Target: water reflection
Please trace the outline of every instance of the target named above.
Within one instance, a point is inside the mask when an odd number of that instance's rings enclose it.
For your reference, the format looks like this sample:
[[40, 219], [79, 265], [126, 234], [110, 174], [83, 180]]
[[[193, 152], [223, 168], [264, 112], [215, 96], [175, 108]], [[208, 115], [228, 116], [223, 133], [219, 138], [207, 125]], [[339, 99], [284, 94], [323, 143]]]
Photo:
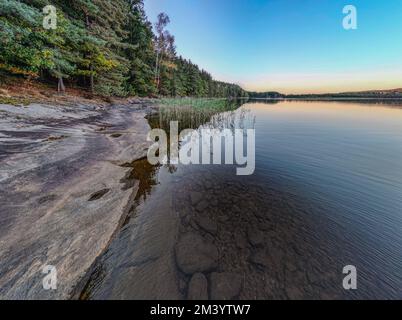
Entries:
[[233, 100], [220, 100], [217, 102], [218, 106], [209, 105], [204, 108], [196, 108], [190, 105], [183, 105], [179, 106], [173, 105], [162, 106], [157, 114], [148, 117], [149, 124], [154, 129], [164, 129], [169, 135], [170, 131], [170, 121], [179, 121], [179, 131], [187, 129], [196, 129], [205, 124], [210, 122], [212, 118], [221, 113], [225, 113], [237, 110], [240, 106], [246, 102], [246, 100], [238, 99]]

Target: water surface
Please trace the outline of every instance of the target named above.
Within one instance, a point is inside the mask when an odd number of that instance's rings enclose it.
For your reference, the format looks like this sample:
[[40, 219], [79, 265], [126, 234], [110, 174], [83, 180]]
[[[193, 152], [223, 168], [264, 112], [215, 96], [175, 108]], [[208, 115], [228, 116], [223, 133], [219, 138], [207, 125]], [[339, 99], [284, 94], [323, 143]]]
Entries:
[[[238, 177], [234, 166], [172, 166], [152, 167], [144, 160], [134, 164], [131, 178], [141, 179], [140, 190], [130, 216], [108, 250], [98, 263], [83, 296], [94, 299], [177, 299], [197, 298], [224, 299], [376, 299], [402, 299], [402, 108], [397, 104], [365, 104], [361, 102], [320, 102], [282, 101], [277, 103], [249, 102], [236, 111], [223, 113], [205, 121], [215, 126], [233, 121], [238, 126], [238, 119], [247, 114], [256, 130], [256, 170], [253, 176]], [[343, 268], [346, 264], [356, 266], [358, 273], [358, 289], [353, 291], [343, 290]]]

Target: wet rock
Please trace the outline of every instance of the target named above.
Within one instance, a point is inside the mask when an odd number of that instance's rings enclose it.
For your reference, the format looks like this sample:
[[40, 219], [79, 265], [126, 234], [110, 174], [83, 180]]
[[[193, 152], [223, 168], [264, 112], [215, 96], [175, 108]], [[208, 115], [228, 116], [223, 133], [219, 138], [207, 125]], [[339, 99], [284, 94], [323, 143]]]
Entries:
[[245, 238], [241, 233], [237, 232], [234, 234], [234, 238], [235, 242], [237, 248], [241, 249], [245, 249], [247, 246], [247, 242]]
[[196, 218], [196, 222], [199, 227], [205, 231], [213, 235], [214, 235], [217, 233], [218, 229], [217, 223], [213, 220], [204, 214], [205, 215], [200, 215]]
[[176, 244], [175, 251], [177, 264], [180, 270], [185, 273], [190, 275], [199, 272], [206, 272], [214, 270], [217, 267], [218, 263], [219, 254], [217, 249], [212, 243], [208, 242], [198, 235], [193, 233], [187, 233], [181, 237], [180, 241]]
[[231, 300], [236, 298], [240, 293], [242, 286], [242, 278], [239, 274], [233, 273], [212, 273], [210, 278], [211, 290], [211, 300]]
[[286, 266], [287, 270], [291, 272], [295, 272], [297, 271], [297, 267], [295, 263], [296, 262], [289, 260], [291, 261], [287, 261]]
[[194, 206], [198, 204], [202, 199], [202, 193], [198, 192], [191, 192], [190, 196], [191, 200], [191, 204]]
[[59, 136], [52, 136], [48, 137], [46, 141], [50, 142], [55, 141], [61, 140], [67, 138], [67, 136], [63, 135]]
[[218, 217], [218, 218], [220, 222], [224, 223], [228, 221], [230, 217], [229, 216], [229, 215], [225, 213], [221, 215]]
[[256, 228], [249, 228], [247, 232], [248, 237], [249, 241], [253, 246], [257, 246], [261, 245], [264, 241], [264, 233], [260, 230]]
[[205, 179], [204, 185], [207, 190], [208, 190], [212, 189], [213, 185], [211, 182], [212, 181], [206, 180]]
[[199, 212], [203, 212], [207, 209], [209, 205], [207, 201], [202, 201], [196, 206], [196, 210]]
[[265, 252], [261, 251], [257, 251], [253, 253], [252, 253], [249, 260], [250, 260], [250, 262], [260, 267], [267, 268], [271, 266], [271, 263], [270, 258]]
[[286, 288], [286, 293], [287, 297], [291, 300], [298, 300], [303, 299], [304, 293], [302, 290], [295, 286], [291, 286]]
[[181, 278], [179, 280], [179, 291], [183, 293], [184, 292], [185, 292], [187, 287], [187, 283]]
[[232, 207], [232, 211], [235, 213], [242, 213], [242, 210], [238, 207], [240, 206], [235, 205]]
[[252, 211], [254, 215], [257, 219], [260, 219], [265, 220], [267, 217], [267, 213], [265, 211], [261, 210], [260, 211], [257, 207], [256, 209], [254, 203], [251, 207], [250, 205], [250, 211]]
[[188, 297], [187, 295], [188, 300], [208, 300], [208, 283], [206, 278], [202, 273], [198, 273], [192, 276], [189, 284], [188, 295]]

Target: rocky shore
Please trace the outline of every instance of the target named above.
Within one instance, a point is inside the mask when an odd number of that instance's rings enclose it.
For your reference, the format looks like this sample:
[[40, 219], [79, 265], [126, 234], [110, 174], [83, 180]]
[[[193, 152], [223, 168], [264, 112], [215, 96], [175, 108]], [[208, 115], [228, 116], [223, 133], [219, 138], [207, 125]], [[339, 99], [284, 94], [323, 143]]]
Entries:
[[[95, 261], [105, 250], [124, 219], [138, 190], [138, 182], [127, 187], [124, 179], [131, 169], [124, 165], [146, 156], [148, 145], [146, 138], [150, 126], [144, 117], [154, 109], [150, 101], [133, 99], [115, 104], [103, 103], [73, 103], [61, 105], [43, 104], [18, 105], [0, 104], [0, 258], [0, 299], [69, 299], [82, 289], [85, 278]], [[57, 269], [57, 290], [43, 290], [43, 268], [49, 264]]]

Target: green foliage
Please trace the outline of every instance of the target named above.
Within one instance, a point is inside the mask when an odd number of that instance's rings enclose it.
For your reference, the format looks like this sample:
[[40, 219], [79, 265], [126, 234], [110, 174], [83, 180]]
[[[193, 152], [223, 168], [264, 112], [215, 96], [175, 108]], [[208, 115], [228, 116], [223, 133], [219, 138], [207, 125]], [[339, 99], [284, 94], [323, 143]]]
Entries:
[[[236, 97], [245, 96], [246, 92], [236, 85], [214, 81], [209, 74], [190, 61], [176, 55], [174, 37], [165, 29], [170, 19], [162, 13], [155, 35], [145, 13], [142, 0], [76, 0], [72, 1], [58, 0], [0, 0], [0, 70], [6, 73], [58, 83], [60, 88], [64, 88], [64, 80], [70, 85], [83, 87], [105, 96], [124, 96], [128, 95], [149, 96], [157, 95], [179, 97], [189, 96], [198, 97]], [[42, 25], [44, 15], [43, 8], [50, 4], [57, 7], [57, 28], [53, 30], [45, 30]]]

